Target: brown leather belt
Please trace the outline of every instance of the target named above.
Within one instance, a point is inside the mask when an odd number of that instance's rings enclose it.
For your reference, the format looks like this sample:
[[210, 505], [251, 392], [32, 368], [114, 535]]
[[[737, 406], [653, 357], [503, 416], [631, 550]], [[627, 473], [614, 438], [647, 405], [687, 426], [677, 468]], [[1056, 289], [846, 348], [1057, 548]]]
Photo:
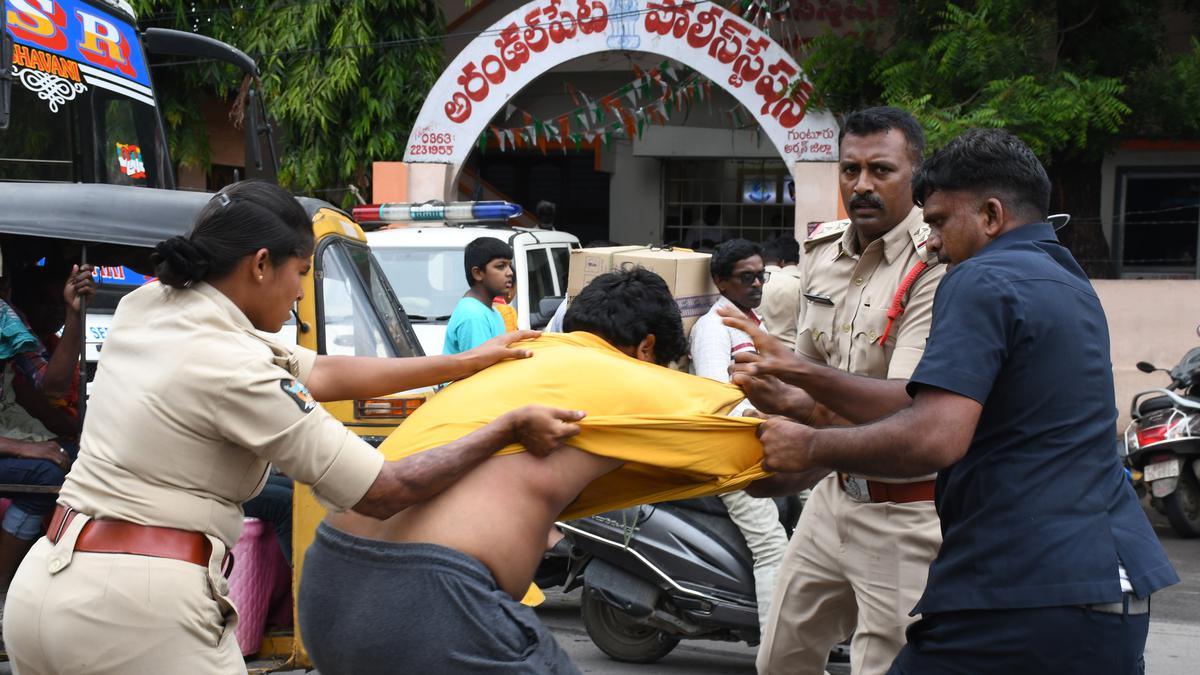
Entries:
[[[128, 554], [180, 560], [208, 568], [212, 551], [211, 542], [202, 533], [172, 528], [141, 525], [118, 520], [92, 519], [84, 525], [76, 541], [74, 550], [93, 553]], [[53, 514], [46, 537], [53, 543], [57, 543], [68, 526], [78, 512], [58, 504]]]
[[[880, 503], [910, 503], [924, 501], [930, 501], [934, 500], [935, 481], [931, 480], [905, 483], [888, 483], [858, 478], [844, 474], [838, 474], [838, 483], [842, 490], [854, 500], [865, 503], [869, 502]], [[865, 482], [867, 489], [865, 495], [860, 487]]]

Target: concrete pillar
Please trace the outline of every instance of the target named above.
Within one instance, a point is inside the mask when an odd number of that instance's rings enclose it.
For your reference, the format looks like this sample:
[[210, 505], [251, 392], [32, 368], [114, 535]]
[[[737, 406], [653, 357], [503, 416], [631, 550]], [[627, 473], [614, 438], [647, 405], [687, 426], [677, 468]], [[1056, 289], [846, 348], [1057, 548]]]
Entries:
[[612, 161], [612, 172], [609, 185], [610, 211], [609, 239], [629, 245], [659, 243], [663, 240], [663, 212], [661, 182], [661, 162], [656, 158], [634, 156], [632, 143], [627, 142], [613, 142], [606, 154]]
[[389, 202], [422, 202], [431, 200], [454, 201], [455, 195], [449, 190], [450, 172], [450, 164], [432, 163], [374, 162], [372, 166], [372, 201], [376, 203]]

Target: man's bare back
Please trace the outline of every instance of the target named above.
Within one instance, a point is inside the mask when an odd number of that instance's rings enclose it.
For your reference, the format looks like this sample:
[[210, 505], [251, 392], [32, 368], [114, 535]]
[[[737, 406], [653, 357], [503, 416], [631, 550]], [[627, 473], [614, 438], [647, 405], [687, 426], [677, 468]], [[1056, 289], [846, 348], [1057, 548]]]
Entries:
[[355, 536], [391, 542], [430, 543], [454, 549], [480, 560], [492, 573], [499, 587], [516, 599], [524, 595], [545, 549], [546, 533], [559, 514], [594, 480], [620, 467], [621, 461], [596, 455], [571, 447], [565, 447], [543, 459], [524, 453], [495, 456], [485, 461], [439, 495], [383, 521], [350, 512], [329, 515], [325, 520], [329, 525]]

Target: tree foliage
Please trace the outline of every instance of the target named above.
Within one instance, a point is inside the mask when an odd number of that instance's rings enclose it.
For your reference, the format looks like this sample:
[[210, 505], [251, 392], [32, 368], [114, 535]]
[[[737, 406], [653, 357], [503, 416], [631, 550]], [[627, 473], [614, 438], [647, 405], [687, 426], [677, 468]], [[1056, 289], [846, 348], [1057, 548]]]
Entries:
[[1160, 3], [1126, 0], [1098, 3], [1081, 0], [963, 0], [959, 2], [913, 0], [886, 22], [843, 37], [828, 33], [813, 40], [804, 57], [806, 72], [812, 77], [819, 103], [840, 112], [882, 103], [908, 108], [924, 123], [932, 150], [970, 127], [1004, 127], [1018, 134], [1046, 161], [1074, 157], [1098, 157], [1119, 135], [1149, 132], [1198, 134], [1200, 121], [1200, 45], [1184, 56], [1168, 54], [1164, 47], [1164, 27]]
[[[255, 57], [261, 70], [263, 99], [282, 132], [280, 182], [298, 192], [353, 186], [368, 187], [370, 162], [402, 157], [411, 125], [441, 69], [444, 20], [438, 5], [430, 0], [299, 0], [224, 2], [212, 0], [132, 0], [144, 26], [154, 25], [198, 32], [229, 43]], [[208, 151], [196, 105], [197, 91], [206, 90], [232, 99], [242, 78], [230, 66], [207, 63], [156, 67], [156, 81], [163, 96], [163, 111], [176, 161], [206, 165]]]

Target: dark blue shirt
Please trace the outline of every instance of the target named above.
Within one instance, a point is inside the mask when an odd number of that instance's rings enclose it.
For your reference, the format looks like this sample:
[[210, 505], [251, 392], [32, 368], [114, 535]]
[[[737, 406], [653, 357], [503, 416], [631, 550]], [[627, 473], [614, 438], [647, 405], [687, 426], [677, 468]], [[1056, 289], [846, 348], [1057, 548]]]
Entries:
[[926, 591], [913, 612], [930, 613], [960, 610], [1045, 607], [1120, 601], [1118, 559], [1124, 564], [1135, 593], [1140, 597], [1179, 581], [1124, 474], [1116, 446], [1116, 415], [1107, 324], [1100, 302], [1084, 273], [1047, 223], [1025, 225], [1001, 236], [947, 274], [935, 296], [931, 332], [924, 355], [908, 385], [910, 395], [929, 385], [977, 400], [984, 408], [966, 456], [937, 474], [935, 500], [943, 530], [943, 545], [930, 570]]

